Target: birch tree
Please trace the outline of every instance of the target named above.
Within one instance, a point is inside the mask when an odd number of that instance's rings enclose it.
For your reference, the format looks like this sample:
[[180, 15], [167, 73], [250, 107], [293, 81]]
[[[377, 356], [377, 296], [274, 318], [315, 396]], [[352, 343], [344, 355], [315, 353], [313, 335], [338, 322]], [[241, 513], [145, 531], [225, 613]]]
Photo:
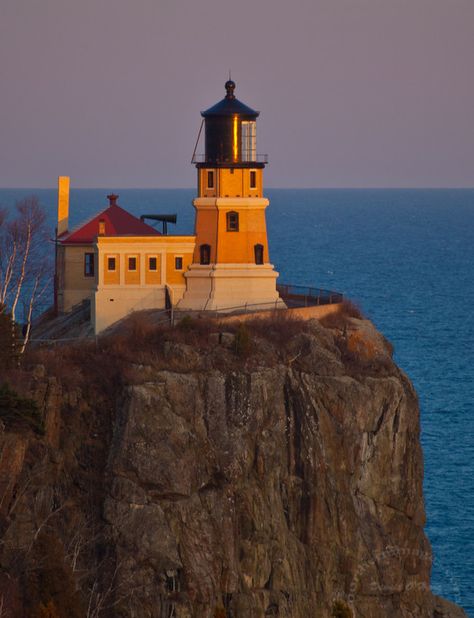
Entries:
[[16, 203], [14, 218], [9, 217], [4, 209], [0, 211], [0, 311], [8, 311], [14, 324], [18, 319], [19, 308], [23, 303], [25, 307], [24, 320], [25, 324], [23, 344], [20, 351], [24, 351], [29, 338], [35, 306], [47, 289], [51, 279], [51, 273], [48, 257], [48, 244], [45, 212], [40, 205], [37, 196], [30, 196]]

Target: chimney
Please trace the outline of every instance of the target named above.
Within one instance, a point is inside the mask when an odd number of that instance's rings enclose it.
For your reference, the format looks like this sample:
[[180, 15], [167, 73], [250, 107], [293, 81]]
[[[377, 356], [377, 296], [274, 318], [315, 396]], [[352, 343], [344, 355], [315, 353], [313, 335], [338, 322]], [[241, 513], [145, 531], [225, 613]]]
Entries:
[[116, 194], [108, 194], [107, 197], [109, 201], [109, 206], [117, 206], [117, 200], [119, 196]]
[[57, 235], [59, 236], [68, 231], [69, 202], [69, 196], [70, 178], [67, 176], [59, 176], [58, 181], [58, 207], [57, 230]]
[[99, 233], [98, 231], [99, 236], [104, 236], [105, 234], [105, 221], [104, 219], [100, 219], [99, 222]]

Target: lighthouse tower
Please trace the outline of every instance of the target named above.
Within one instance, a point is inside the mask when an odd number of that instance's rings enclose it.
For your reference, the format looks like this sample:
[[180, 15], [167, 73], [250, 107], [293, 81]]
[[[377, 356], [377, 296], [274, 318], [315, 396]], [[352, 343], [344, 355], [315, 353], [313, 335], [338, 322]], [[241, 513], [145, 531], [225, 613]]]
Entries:
[[244, 306], [267, 309], [274, 305], [283, 305], [276, 289], [277, 274], [269, 260], [265, 213], [269, 200], [263, 197], [263, 173], [267, 157], [256, 154], [256, 120], [259, 113], [241, 102], [234, 95], [235, 83], [230, 80], [225, 83], [226, 97], [200, 115], [204, 117], [205, 135], [205, 154], [193, 158], [198, 174], [198, 197], [194, 199], [196, 244], [192, 263], [185, 274], [186, 290], [182, 299], [178, 304], [178, 309], [212, 310], [226, 312]]

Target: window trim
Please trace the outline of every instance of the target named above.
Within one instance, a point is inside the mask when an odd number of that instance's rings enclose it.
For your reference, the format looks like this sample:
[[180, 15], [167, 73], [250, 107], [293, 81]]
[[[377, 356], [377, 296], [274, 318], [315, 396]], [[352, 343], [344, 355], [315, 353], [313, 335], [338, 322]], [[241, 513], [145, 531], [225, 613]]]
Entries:
[[[238, 232], [239, 230], [239, 213], [236, 211], [230, 211], [226, 213], [226, 230], [229, 232]], [[235, 217], [235, 223], [232, 223], [232, 218]]]
[[[87, 277], [94, 277], [95, 275], [95, 253], [91, 252], [85, 252], [84, 255], [84, 276]], [[88, 257], [90, 257], [90, 263], [88, 263]], [[89, 266], [92, 268], [88, 269], [88, 267]]]
[[[115, 255], [107, 255], [107, 272], [117, 272], [117, 256]], [[113, 260], [114, 267], [112, 268], [110, 268], [110, 261]]]
[[[152, 273], [158, 272], [158, 262], [157, 255], [148, 255], [147, 258], [147, 266], [148, 272], [154, 272]], [[155, 262], [155, 268], [151, 268], [151, 260], [154, 260]]]

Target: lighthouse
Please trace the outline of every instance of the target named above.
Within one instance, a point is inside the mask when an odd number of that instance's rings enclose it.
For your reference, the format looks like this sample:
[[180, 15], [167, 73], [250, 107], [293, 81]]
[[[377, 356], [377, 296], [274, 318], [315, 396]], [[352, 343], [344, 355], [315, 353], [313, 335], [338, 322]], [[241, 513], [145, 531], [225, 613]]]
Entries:
[[192, 156], [197, 170], [197, 196], [193, 201], [195, 212], [195, 232], [196, 240], [192, 263], [185, 274], [186, 290], [178, 305], [178, 309], [208, 310], [227, 312], [246, 306], [255, 309], [267, 309], [273, 306], [284, 306], [276, 289], [277, 274], [269, 258], [265, 213], [270, 201], [263, 196], [263, 174], [267, 159], [266, 155], [258, 155], [256, 149], [258, 112], [238, 100], [235, 95], [236, 84], [231, 79], [225, 83], [226, 96], [201, 114], [204, 120], [205, 154]]

